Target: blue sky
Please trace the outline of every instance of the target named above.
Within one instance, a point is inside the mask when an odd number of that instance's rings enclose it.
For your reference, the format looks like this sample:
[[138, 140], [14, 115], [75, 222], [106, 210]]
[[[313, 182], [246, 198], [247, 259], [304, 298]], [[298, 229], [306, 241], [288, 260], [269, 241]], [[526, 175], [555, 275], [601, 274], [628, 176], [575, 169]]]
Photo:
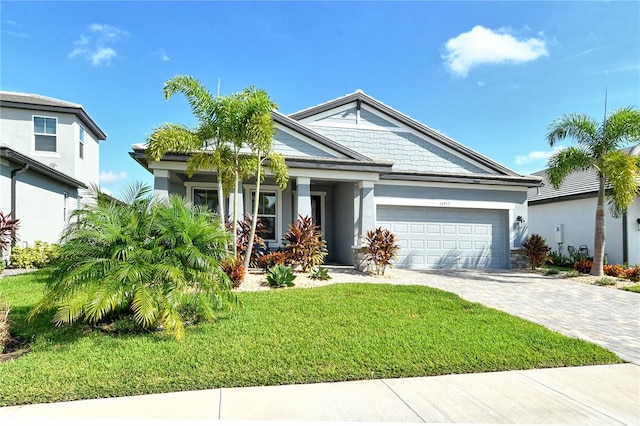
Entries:
[[252, 85], [265, 89], [285, 113], [291, 113], [362, 89], [365, 93], [519, 173], [526, 174], [543, 169], [550, 149], [544, 138], [548, 124], [563, 113], [580, 112], [602, 120], [606, 86], [608, 91], [608, 111], [625, 106], [640, 106], [640, 2], [535, 2], [463, 1], [443, 2], [299, 2], [127, 1], [17, 2], [3, 0], [0, 6], [0, 87], [4, 90], [40, 94], [81, 104], [109, 137], [101, 145], [101, 187], [117, 195], [123, 184], [136, 180], [152, 183], [151, 175], [128, 156], [132, 144], [144, 142], [154, 127], [166, 122], [197, 124], [182, 96], [164, 100], [162, 89], [164, 82], [176, 74], [188, 74], [202, 81], [212, 93], [230, 94]]

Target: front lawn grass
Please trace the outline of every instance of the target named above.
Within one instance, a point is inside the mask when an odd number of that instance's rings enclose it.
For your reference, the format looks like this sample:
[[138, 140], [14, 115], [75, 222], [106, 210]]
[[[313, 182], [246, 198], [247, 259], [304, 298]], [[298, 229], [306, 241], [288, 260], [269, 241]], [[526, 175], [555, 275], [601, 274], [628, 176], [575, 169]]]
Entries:
[[633, 292], [640, 293], [640, 285], [634, 285], [632, 286], [622, 287], [622, 290]]
[[25, 315], [41, 294], [43, 283], [38, 273], [0, 279], [0, 295], [12, 306], [13, 332], [32, 340], [30, 353], [13, 361], [0, 363], [0, 406], [226, 387], [342, 381], [364, 379], [436, 375], [550, 367], [619, 363], [621, 359], [608, 350], [575, 338], [569, 338], [532, 323], [460, 298], [456, 295], [427, 287], [373, 284], [338, 284], [310, 289], [290, 289], [237, 294], [244, 307], [218, 321], [188, 328], [186, 339], [181, 342], [155, 334], [110, 334], [85, 326], [55, 328], [49, 323], [51, 315], [31, 324], [24, 323]]

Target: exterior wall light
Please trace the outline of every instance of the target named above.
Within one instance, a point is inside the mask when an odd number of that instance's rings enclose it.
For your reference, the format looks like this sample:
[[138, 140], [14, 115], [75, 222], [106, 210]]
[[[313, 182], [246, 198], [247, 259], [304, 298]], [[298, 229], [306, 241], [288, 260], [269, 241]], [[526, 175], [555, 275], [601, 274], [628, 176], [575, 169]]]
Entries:
[[637, 219], [638, 230], [640, 231], [640, 218]]
[[[516, 222], [518, 229], [522, 229], [524, 227], [525, 221], [523, 217], [521, 216], [517, 216], [516, 221]], [[638, 219], [639, 221], [639, 228], [640, 226], [640, 219]]]

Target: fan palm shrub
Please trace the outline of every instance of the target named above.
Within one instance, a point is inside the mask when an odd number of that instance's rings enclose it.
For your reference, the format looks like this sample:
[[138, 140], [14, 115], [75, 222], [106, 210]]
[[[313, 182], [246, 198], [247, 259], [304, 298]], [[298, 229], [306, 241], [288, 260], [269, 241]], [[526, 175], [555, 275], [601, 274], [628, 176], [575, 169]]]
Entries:
[[45, 310], [55, 309], [53, 320], [57, 326], [82, 321], [93, 324], [120, 314], [132, 314], [135, 322], [145, 329], [160, 329], [180, 340], [185, 334], [182, 308], [188, 305], [191, 315], [196, 305], [198, 319], [214, 319], [219, 309], [230, 308], [236, 303], [229, 279], [220, 266], [230, 256], [226, 248], [231, 237], [205, 207], [194, 206], [181, 197], [173, 196], [161, 203], [150, 196], [151, 188], [138, 183], [129, 186], [122, 201], [105, 197], [97, 191], [88, 207], [76, 210], [62, 236], [58, 259], [49, 267], [49, 276], [43, 299], [36, 304], [30, 313], [30, 318]]

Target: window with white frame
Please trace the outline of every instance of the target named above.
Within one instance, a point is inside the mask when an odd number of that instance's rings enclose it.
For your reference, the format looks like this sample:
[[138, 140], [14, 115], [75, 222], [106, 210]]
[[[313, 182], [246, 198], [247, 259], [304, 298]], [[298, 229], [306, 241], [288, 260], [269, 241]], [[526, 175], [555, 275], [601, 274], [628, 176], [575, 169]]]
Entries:
[[85, 130], [82, 126], [79, 129], [79, 158], [83, 159], [84, 157], [84, 146], [85, 134]]
[[193, 188], [192, 197], [192, 201], [194, 205], [203, 205], [213, 212], [218, 212], [218, 193], [217, 189], [197, 188]]
[[[265, 240], [275, 241], [276, 239], [277, 226], [278, 222], [278, 192], [270, 190], [261, 190], [259, 194], [258, 213], [258, 217], [266, 232], [261, 236]], [[252, 190], [251, 202], [251, 206], [254, 206], [255, 200], [255, 190]]]
[[34, 134], [34, 145], [35, 151], [50, 152], [54, 153], [57, 152], [57, 118], [52, 117], [33, 116]]

